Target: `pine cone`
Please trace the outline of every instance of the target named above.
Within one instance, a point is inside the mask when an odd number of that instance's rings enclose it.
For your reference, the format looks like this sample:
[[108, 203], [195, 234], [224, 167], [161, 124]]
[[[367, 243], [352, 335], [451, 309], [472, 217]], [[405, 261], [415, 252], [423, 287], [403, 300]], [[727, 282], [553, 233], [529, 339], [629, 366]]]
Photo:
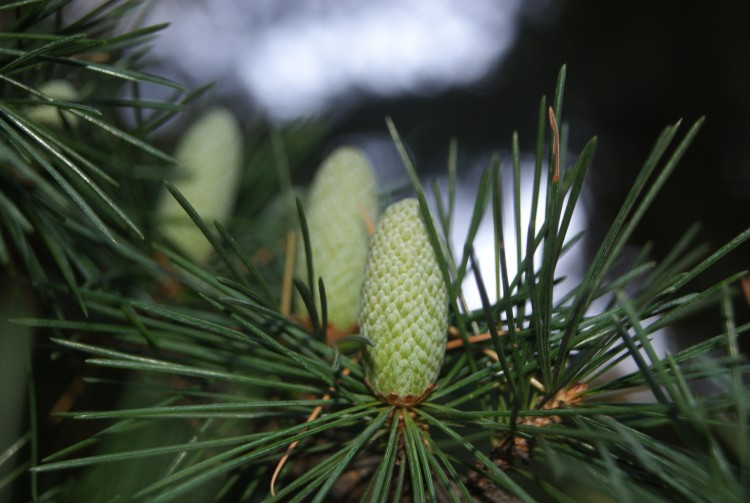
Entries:
[[[77, 125], [78, 117], [71, 113], [60, 109], [52, 105], [36, 105], [26, 109], [26, 116], [33, 121], [58, 129], [63, 128], [63, 115], [68, 123], [74, 127]], [[77, 92], [70, 82], [62, 79], [54, 79], [46, 82], [39, 87], [38, 91], [55, 100], [74, 101], [77, 99]]]
[[[215, 108], [209, 111], [187, 130], [182, 137], [175, 153], [178, 164], [178, 172], [173, 184], [187, 199], [201, 217], [211, 226], [214, 220], [224, 223], [228, 220], [236, 197], [241, 171], [242, 149], [242, 136], [239, 124], [230, 111], [223, 108]], [[195, 262], [204, 262], [212, 250], [212, 246], [172, 195], [164, 191], [157, 210], [157, 217], [162, 227], [163, 235]]]
[[[369, 228], [374, 224], [378, 214], [377, 185], [373, 169], [365, 154], [355, 147], [341, 147], [333, 152], [322, 164], [314, 179], [305, 211], [311, 243], [315, 276], [323, 279], [326, 291], [328, 321], [331, 333], [350, 333], [356, 324], [359, 311], [359, 303], [370, 236]], [[296, 264], [296, 276], [304, 281], [307, 277], [307, 265], [300, 239]], [[307, 316], [303, 303], [296, 302], [298, 315]]]
[[364, 361], [367, 379], [373, 390], [389, 403], [408, 405], [417, 403], [429, 393], [437, 378], [443, 361], [449, 320], [448, 311], [448, 292], [416, 200], [412, 198], [395, 203], [385, 211], [371, 244], [362, 294], [362, 309], [360, 317], [360, 333], [374, 341], [375, 346], [366, 348]]

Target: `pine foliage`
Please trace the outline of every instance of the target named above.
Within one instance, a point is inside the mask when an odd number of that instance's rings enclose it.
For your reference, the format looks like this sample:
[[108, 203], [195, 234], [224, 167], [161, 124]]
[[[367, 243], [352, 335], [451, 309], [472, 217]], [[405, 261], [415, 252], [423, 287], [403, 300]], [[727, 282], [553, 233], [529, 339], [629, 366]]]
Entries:
[[[28, 380], [29, 430], [0, 453], [1, 488], [12, 488], [21, 499], [39, 501], [405, 501], [746, 501], [750, 494], [747, 362], [737, 349], [737, 340], [750, 326], [735, 324], [731, 304], [741, 272], [701, 291], [693, 288], [693, 279], [750, 237], [750, 229], [711, 253], [693, 243], [693, 227], [662, 262], [653, 263], [645, 251], [623, 263], [628, 240], [702, 125], [670, 125], [660, 134], [580, 283], [564, 296], [557, 293], [558, 263], [581, 239], [567, 233], [597, 146], [594, 138], [575, 157], [558, 138], [565, 70], [561, 70], [550, 107], [544, 97], [539, 104], [530, 224], [522, 226], [520, 183], [513, 183], [513, 228], [503, 228], [503, 165], [497, 156], [483, 173], [462, 250], [447, 249], [445, 237], [455, 223], [456, 148], [447, 161], [447, 192], [434, 183], [432, 208], [394, 123], [385, 125], [401, 155], [448, 300], [450, 335], [442, 367], [430, 393], [416, 405], [390, 404], [368, 387], [361, 354], [376, 341], [357, 333], [329, 343], [325, 332], [327, 285], [325, 277], [290, 277], [294, 259], [312, 264], [311, 232], [293, 182], [296, 171], [316, 163], [326, 131], [321, 124], [304, 123], [280, 130], [244, 122], [245, 152], [233, 218], [224, 223], [204, 218], [174, 184], [161, 182], [175, 172], [170, 145], [154, 133], [205, 93], [143, 71], [150, 41], [164, 25], [120, 31], [120, 20], [136, 11], [137, 2], [112, 0], [72, 20], [65, 0], [24, 0], [0, 5], [0, 261], [4, 280], [34, 291], [41, 312], [14, 322], [37, 329], [37, 355], [72, 362], [84, 396], [99, 396], [100, 410], [60, 409], [54, 415], [73, 434], [53, 453], [40, 431], [36, 386], [46, 369], [38, 364]], [[211, 245], [211, 259], [197, 261], [171, 243], [156, 223], [156, 203], [165, 189]], [[651, 343], [670, 327], [699, 311], [716, 317], [715, 332], [674, 354], [658, 355]], [[483, 218], [494, 222], [497, 301], [491, 301], [472, 244]], [[482, 299], [481, 309], [467, 309], [460, 288], [471, 277]], [[615, 379], [606, 372], [626, 357], [635, 360], [638, 370]], [[163, 101], [140, 99], [142, 86], [160, 86], [172, 94]], [[508, 165], [515, 182], [521, 179], [517, 134]], [[623, 393], [646, 389], [654, 396], [648, 403], [621, 400]], [[310, 323], [289, 314], [293, 287]], [[517, 254], [518, 272], [509, 274], [506, 253]], [[511, 232], [519, 245], [514, 251], [502, 246]], [[298, 253], [291, 238], [298, 235], [302, 243]]]

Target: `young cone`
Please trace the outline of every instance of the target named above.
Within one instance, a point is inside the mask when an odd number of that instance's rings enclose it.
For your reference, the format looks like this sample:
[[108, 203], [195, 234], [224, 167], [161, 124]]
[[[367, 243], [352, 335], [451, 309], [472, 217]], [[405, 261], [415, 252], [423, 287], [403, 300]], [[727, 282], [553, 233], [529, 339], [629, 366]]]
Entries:
[[[26, 111], [26, 116], [33, 121], [59, 129], [63, 127], [63, 119], [61, 115], [64, 115], [66, 121], [72, 126], [76, 126], [78, 118], [70, 112], [63, 111], [57, 107], [52, 105], [37, 105], [28, 108]], [[62, 79], [57, 79], [48, 81], [39, 87], [38, 91], [53, 99], [67, 101], [75, 101], [77, 98], [77, 92], [70, 82]]]
[[[224, 223], [228, 220], [234, 203], [241, 171], [242, 147], [242, 136], [239, 124], [230, 111], [218, 107], [210, 110], [185, 132], [175, 152], [179, 170], [173, 184], [182, 193], [197, 212], [210, 226], [215, 220]], [[212, 250], [212, 246], [172, 195], [164, 190], [157, 211], [157, 221], [161, 223], [163, 235], [195, 262], [205, 262]]]
[[[370, 238], [369, 228], [376, 222], [378, 210], [377, 185], [372, 165], [362, 151], [354, 147], [341, 147], [336, 150], [323, 162], [314, 179], [305, 211], [311, 243], [315, 276], [322, 278], [325, 286], [330, 340], [332, 335], [351, 333], [356, 325], [359, 308], [359, 300]], [[296, 274], [298, 278], [307, 278], [307, 265], [300, 239], [296, 263]], [[297, 304], [297, 314], [306, 317], [304, 305], [300, 300]]]
[[362, 293], [362, 308], [360, 316], [360, 334], [374, 340], [374, 346], [365, 348], [364, 362], [367, 379], [373, 390], [389, 403], [407, 405], [417, 403], [429, 393], [437, 378], [443, 361], [449, 321], [448, 304], [448, 293], [416, 199], [410, 198], [391, 205], [384, 213], [371, 243]]

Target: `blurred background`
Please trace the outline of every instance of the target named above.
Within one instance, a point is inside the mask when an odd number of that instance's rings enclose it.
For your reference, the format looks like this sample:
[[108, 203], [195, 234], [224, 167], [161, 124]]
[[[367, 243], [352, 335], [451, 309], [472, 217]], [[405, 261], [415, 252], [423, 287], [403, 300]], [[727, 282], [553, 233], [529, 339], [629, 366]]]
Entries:
[[[314, 116], [330, 129], [330, 143], [358, 142], [376, 158], [385, 179], [402, 169], [387, 135], [383, 117], [391, 115], [424, 175], [444, 170], [450, 138], [458, 138], [460, 166], [469, 171], [463, 179], [474, 189], [479, 170], [486, 166], [491, 152], [507, 155], [513, 130], [519, 131], [522, 150], [529, 151], [534, 143], [538, 101], [543, 94], [551, 97], [560, 65], [568, 65], [563, 118], [570, 126], [569, 146], [572, 158], [594, 134], [600, 139], [585, 198], [585, 214], [580, 214], [577, 226], [586, 228], [589, 253], [600, 241], [661, 129], [683, 118], [685, 131], [698, 117], [707, 116], [703, 129], [634, 236], [634, 247], [653, 240], [653, 258], [661, 258], [694, 221], [702, 222], [698, 240], [718, 247], [750, 225], [750, 64], [750, 32], [746, 24], [750, 10], [747, 2], [720, 1], [708, 7], [698, 2], [670, 1], [611, 3], [540, 0], [405, 1], [261, 0], [189, 1], [160, 0], [142, 14], [146, 23], [171, 22], [154, 46], [154, 71], [196, 85], [216, 80], [213, 94], [230, 103], [241, 118], [263, 117], [280, 124]], [[746, 245], [699, 278], [695, 288], [704, 288], [749, 265], [750, 251]], [[749, 319], [746, 300], [738, 296], [736, 310], [741, 322]], [[690, 332], [712, 336], [717, 328], [690, 325]]]

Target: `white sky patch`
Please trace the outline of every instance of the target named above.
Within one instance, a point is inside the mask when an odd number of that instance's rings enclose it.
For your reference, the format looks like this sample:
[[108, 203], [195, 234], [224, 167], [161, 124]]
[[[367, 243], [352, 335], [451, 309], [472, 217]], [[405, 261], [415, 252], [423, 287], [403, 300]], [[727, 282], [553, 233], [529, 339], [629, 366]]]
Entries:
[[[495, 234], [490, 202], [479, 227], [474, 243], [474, 247], [484, 284], [491, 304], [497, 301], [497, 287], [495, 261]], [[518, 272], [517, 245], [512, 170], [508, 164], [503, 170], [503, 235], [509, 283]], [[478, 177], [470, 175], [466, 178], [477, 179], [473, 185], [471, 182], [458, 184], [456, 194], [456, 225], [450, 237], [456, 260], [460, 260], [476, 198]], [[555, 278], [566, 277], [565, 281], [558, 285], [555, 291], [556, 298], [562, 296], [581, 281], [585, 272], [585, 266], [580, 259], [582, 242], [578, 242], [572, 250], [562, 256], [556, 269]], [[534, 159], [522, 161], [520, 190], [521, 226], [521, 257], [526, 256], [526, 241], [532, 208]], [[566, 241], [585, 229], [587, 225], [585, 203], [582, 196], [577, 202], [566, 237]], [[464, 294], [468, 305], [472, 310], [482, 307], [474, 276], [470, 271], [463, 283]], [[545, 212], [546, 184], [543, 180], [540, 189], [540, 195], [537, 210], [535, 229], [537, 233], [544, 221]], [[541, 249], [535, 253], [535, 265], [538, 270], [541, 263]]]
[[380, 0], [337, 2], [332, 0], [272, 2], [265, 0], [226, 0], [221, 2], [162, 0], [155, 3], [147, 18], [146, 23], [168, 21], [172, 24], [155, 42], [153, 55], [174, 65], [179, 72], [198, 82], [215, 80], [246, 92], [272, 119], [287, 120], [322, 112], [347, 95], [396, 96], [411, 93], [432, 93], [452, 86], [469, 84], [481, 78], [509, 49], [515, 36], [520, 0], [476, 0], [469, 2], [446, 0]]
[[[584, 192], [577, 202], [566, 237], [566, 242], [580, 232], [584, 232], [583, 239], [559, 259], [554, 278], [566, 277], [564, 281], [556, 286], [554, 296], [556, 301], [581, 283], [589, 265], [583, 260], [584, 254], [582, 248], [586, 239], [587, 213]], [[481, 171], [477, 168], [466, 170], [457, 181], [455, 214], [450, 241], [456, 262], [460, 262], [476, 199]], [[498, 300], [495, 261], [495, 234], [490, 200], [473, 243], [483, 281], [491, 304]], [[513, 176], [511, 166], [506, 162], [503, 172], [503, 234], [509, 283], [518, 271], [516, 230], [513, 188]], [[526, 241], [532, 206], [534, 160], [528, 157], [522, 160], [520, 192], [522, 259], [526, 253]], [[469, 261], [469, 270], [462, 284], [463, 295], [470, 310], [480, 309], [482, 305], [475, 278]], [[651, 335], [651, 344], [659, 357], [663, 357], [670, 349], [669, 330], [660, 330]], [[605, 380], [628, 374], [639, 369], [632, 358], [626, 358], [607, 373]], [[544, 179], [540, 188], [540, 195], [536, 221], [536, 233], [544, 222], [546, 184]], [[654, 401], [653, 394], [647, 390], [629, 390], [626, 394], [630, 401]], [[604, 311], [610, 297], [606, 297], [594, 300], [588, 314], [592, 315]], [[541, 266], [541, 249], [535, 255], [535, 271]], [[441, 179], [441, 192], [447, 195], [446, 180]], [[642, 349], [645, 360], [650, 361]], [[498, 291], [503, 295], [502, 286]]]

